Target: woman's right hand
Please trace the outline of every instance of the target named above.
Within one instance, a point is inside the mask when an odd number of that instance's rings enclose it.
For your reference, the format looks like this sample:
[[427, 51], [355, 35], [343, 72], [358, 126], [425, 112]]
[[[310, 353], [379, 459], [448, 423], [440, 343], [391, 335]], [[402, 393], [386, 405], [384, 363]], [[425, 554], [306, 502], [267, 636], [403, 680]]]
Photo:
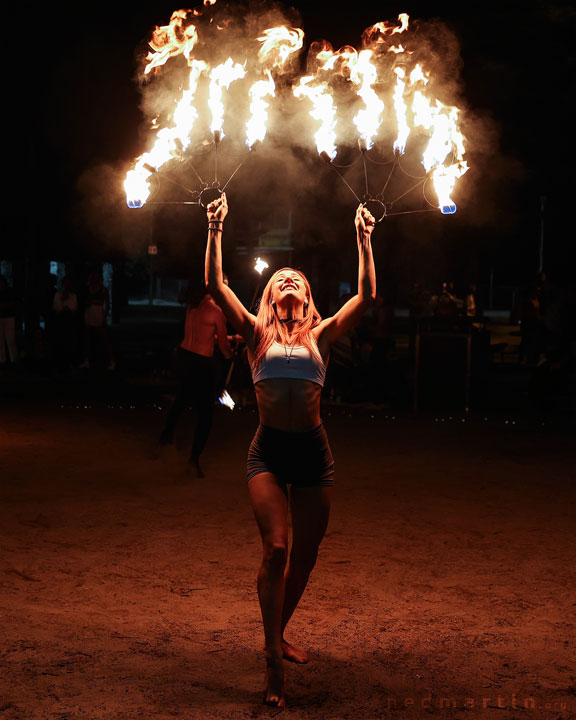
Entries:
[[207, 216], [209, 222], [213, 220], [218, 221], [223, 221], [227, 214], [228, 208], [226, 194], [223, 192], [221, 196], [212, 202], [207, 207]]
[[360, 204], [357, 209], [355, 219], [355, 225], [359, 235], [370, 237], [375, 225], [375, 219], [364, 205]]

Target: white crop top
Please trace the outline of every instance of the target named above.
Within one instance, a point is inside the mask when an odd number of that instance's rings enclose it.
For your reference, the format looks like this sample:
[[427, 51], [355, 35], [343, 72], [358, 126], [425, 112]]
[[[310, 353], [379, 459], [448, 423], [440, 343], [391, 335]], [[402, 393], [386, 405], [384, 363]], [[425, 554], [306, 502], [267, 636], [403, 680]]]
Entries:
[[254, 383], [267, 379], [278, 378], [287, 378], [308, 380], [323, 386], [325, 381], [326, 367], [324, 363], [319, 363], [305, 346], [284, 346], [277, 342], [273, 342], [262, 359], [260, 365], [256, 368], [252, 365], [252, 377]]

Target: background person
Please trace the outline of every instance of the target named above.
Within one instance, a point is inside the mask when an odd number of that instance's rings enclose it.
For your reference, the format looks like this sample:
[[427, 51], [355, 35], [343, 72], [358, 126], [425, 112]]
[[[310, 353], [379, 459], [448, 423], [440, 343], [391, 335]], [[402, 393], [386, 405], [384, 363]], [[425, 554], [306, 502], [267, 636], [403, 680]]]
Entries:
[[55, 292], [52, 305], [52, 315], [54, 350], [54, 359], [56, 368], [61, 371], [66, 370], [77, 360], [79, 306], [77, 294], [72, 289], [72, 284], [69, 277], [63, 276], [61, 283], [61, 289]]
[[185, 334], [177, 352], [177, 369], [179, 377], [179, 386], [166, 419], [165, 425], [159, 440], [160, 445], [172, 444], [176, 425], [187, 403], [191, 403], [196, 415], [195, 429], [189, 462], [195, 467], [198, 477], [205, 477], [200, 465], [200, 458], [208, 439], [212, 425], [215, 398], [214, 383], [214, 349], [216, 342], [225, 358], [230, 359], [233, 354], [227, 334], [225, 317], [222, 310], [215, 304], [203, 281], [189, 285], [184, 297], [186, 305]]
[[15, 323], [17, 308], [17, 299], [15, 294], [4, 275], [0, 275], [0, 367], [6, 367], [9, 363], [13, 365], [18, 362], [18, 350], [15, 337]]
[[101, 273], [95, 271], [90, 273], [87, 284], [87, 290], [84, 305], [84, 361], [80, 367], [86, 368], [90, 367], [98, 352], [104, 351], [107, 362], [107, 370], [114, 370], [115, 364], [112, 354], [107, 331], [107, 318], [110, 308], [110, 298], [108, 289], [104, 286]]

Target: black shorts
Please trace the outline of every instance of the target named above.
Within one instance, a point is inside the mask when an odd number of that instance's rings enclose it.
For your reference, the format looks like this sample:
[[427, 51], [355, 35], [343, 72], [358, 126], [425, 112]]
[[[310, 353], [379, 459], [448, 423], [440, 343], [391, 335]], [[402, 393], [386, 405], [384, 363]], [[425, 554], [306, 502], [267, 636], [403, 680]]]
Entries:
[[334, 463], [329, 443], [323, 424], [311, 430], [300, 432], [289, 432], [267, 426], [259, 425], [248, 452], [247, 467], [248, 480], [260, 473], [268, 472], [274, 474], [281, 483], [300, 487], [333, 485]]

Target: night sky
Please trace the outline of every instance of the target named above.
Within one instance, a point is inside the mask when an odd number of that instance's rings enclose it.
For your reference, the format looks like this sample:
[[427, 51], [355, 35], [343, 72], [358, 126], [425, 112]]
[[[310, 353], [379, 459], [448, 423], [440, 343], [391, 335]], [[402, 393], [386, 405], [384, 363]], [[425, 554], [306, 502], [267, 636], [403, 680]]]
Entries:
[[[395, 20], [399, 12], [408, 12], [412, 21], [439, 18], [454, 32], [462, 47], [462, 94], [473, 114], [490, 133], [479, 164], [468, 173], [482, 169], [483, 178], [475, 181], [478, 193], [469, 199], [449, 233], [473, 244], [480, 261], [475, 271], [483, 278], [489, 267], [497, 267], [501, 282], [522, 283], [537, 269], [540, 197], [546, 195], [546, 268], [565, 284], [575, 257], [571, 216], [571, 184], [573, 156], [573, 97], [575, 12], [568, 3], [414, 3], [350, 3], [350, 12], [336, 11], [329, 2], [298, 3], [307, 42], [325, 37], [336, 49], [344, 44], [359, 45], [363, 29], [379, 20]], [[8, 155], [10, 195], [4, 212], [11, 232], [6, 234], [6, 256], [27, 253], [68, 257], [95, 249], [93, 231], [79, 212], [79, 183], [88, 170], [103, 164], [121, 168], [144, 150], [139, 95], [136, 81], [136, 54], [142, 50], [155, 24], [166, 24], [177, 4], [159, 1], [128, 5], [83, 4], [69, 11], [53, 4], [12, 27], [7, 49], [16, 71], [4, 70], [14, 140], [9, 142]], [[18, 31], [27, 37], [28, 48], [23, 47]], [[414, 231], [426, 231], [421, 222]]]

